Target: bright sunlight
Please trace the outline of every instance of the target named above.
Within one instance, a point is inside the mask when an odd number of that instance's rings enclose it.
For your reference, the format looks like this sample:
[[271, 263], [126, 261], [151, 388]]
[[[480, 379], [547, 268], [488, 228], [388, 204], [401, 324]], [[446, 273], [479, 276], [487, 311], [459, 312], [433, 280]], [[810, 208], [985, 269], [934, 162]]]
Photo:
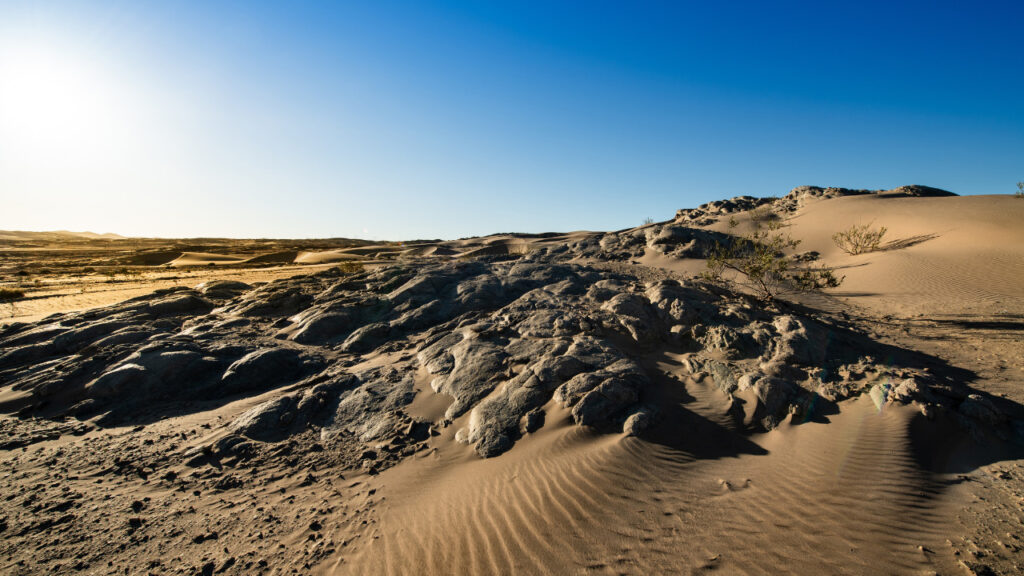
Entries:
[[130, 130], [130, 118], [133, 112], [130, 100], [124, 97], [120, 83], [95, 57], [43, 40], [0, 41], [0, 145], [7, 154], [15, 154], [30, 164], [50, 164], [59, 154], [63, 160], [93, 161], [103, 154], [109, 153]]

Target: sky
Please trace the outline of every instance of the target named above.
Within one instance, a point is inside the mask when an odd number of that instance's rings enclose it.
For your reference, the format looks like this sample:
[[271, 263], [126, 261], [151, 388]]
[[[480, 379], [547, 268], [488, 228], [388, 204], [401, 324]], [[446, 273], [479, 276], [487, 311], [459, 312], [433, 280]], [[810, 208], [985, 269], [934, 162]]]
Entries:
[[355, 237], [379, 240], [447, 239], [493, 233], [620, 229], [671, 218], [678, 209], [736, 195], [781, 196], [799, 184], [881, 189], [920, 183], [964, 194], [1008, 194], [1024, 174], [1024, 1], [899, 1], [570, 2], [381, 0], [334, 2], [105, 2], [0, 0], [0, 229], [88, 231], [162, 237]]

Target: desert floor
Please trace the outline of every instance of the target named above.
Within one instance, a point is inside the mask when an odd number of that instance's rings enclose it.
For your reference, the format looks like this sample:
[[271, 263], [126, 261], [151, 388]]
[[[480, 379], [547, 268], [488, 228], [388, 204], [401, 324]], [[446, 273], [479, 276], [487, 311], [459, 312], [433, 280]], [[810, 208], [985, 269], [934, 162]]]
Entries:
[[[803, 188], [773, 202], [737, 199], [681, 211], [674, 219], [624, 231], [495, 236], [444, 242], [157, 240], [8, 235], [0, 252], [0, 287], [21, 288], [26, 297], [0, 307], [0, 496], [0, 572], [7, 574], [496, 574], [800, 573], [805, 574], [1014, 574], [1024, 571], [1024, 204], [1010, 196], [955, 197], [913, 187], [871, 194]], [[842, 286], [768, 305], [699, 279], [712, 239], [749, 232], [766, 219], [802, 242], [796, 251], [844, 276]], [[856, 223], [888, 228], [881, 250], [852, 256], [837, 248], [831, 235]], [[257, 365], [270, 348], [288, 352]]]

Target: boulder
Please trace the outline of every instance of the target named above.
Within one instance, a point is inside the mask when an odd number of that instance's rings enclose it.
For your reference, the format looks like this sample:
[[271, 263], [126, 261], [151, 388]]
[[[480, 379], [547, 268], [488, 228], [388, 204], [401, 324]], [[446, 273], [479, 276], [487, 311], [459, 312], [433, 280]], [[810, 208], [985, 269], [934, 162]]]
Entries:
[[193, 289], [197, 292], [208, 298], [220, 300], [229, 299], [233, 298], [252, 289], [251, 285], [239, 281], [219, 280], [214, 280], [199, 284]]
[[265, 389], [276, 385], [279, 386], [292, 380], [303, 371], [303, 362], [299, 353], [295, 350], [288, 348], [264, 348], [247, 354], [230, 365], [224, 373], [221, 379], [221, 388], [226, 393], [234, 393]]
[[578, 424], [600, 428], [611, 428], [626, 409], [637, 403], [641, 391], [648, 385], [648, 378], [639, 367], [629, 360], [621, 360], [601, 370], [577, 375], [561, 386], [555, 392], [555, 399], [571, 410], [574, 421]]
[[156, 317], [165, 316], [191, 315], [208, 312], [214, 308], [214, 304], [194, 293], [189, 292], [174, 294], [158, 299], [149, 303], [145, 310], [150, 314]]
[[347, 352], [366, 352], [372, 350], [389, 339], [391, 328], [388, 323], [380, 322], [376, 322], [361, 327], [353, 332], [340, 346], [341, 350]]

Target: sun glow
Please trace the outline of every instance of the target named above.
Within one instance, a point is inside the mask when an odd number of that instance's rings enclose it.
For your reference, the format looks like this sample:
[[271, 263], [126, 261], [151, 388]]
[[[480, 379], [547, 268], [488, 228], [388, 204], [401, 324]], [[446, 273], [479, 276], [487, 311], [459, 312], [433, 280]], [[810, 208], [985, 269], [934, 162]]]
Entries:
[[125, 138], [131, 134], [134, 107], [114, 75], [93, 57], [81, 52], [42, 42], [9, 42], [0, 44], [0, 150], [29, 164], [50, 165], [56, 160], [73, 163], [93, 162], [123, 146]]

